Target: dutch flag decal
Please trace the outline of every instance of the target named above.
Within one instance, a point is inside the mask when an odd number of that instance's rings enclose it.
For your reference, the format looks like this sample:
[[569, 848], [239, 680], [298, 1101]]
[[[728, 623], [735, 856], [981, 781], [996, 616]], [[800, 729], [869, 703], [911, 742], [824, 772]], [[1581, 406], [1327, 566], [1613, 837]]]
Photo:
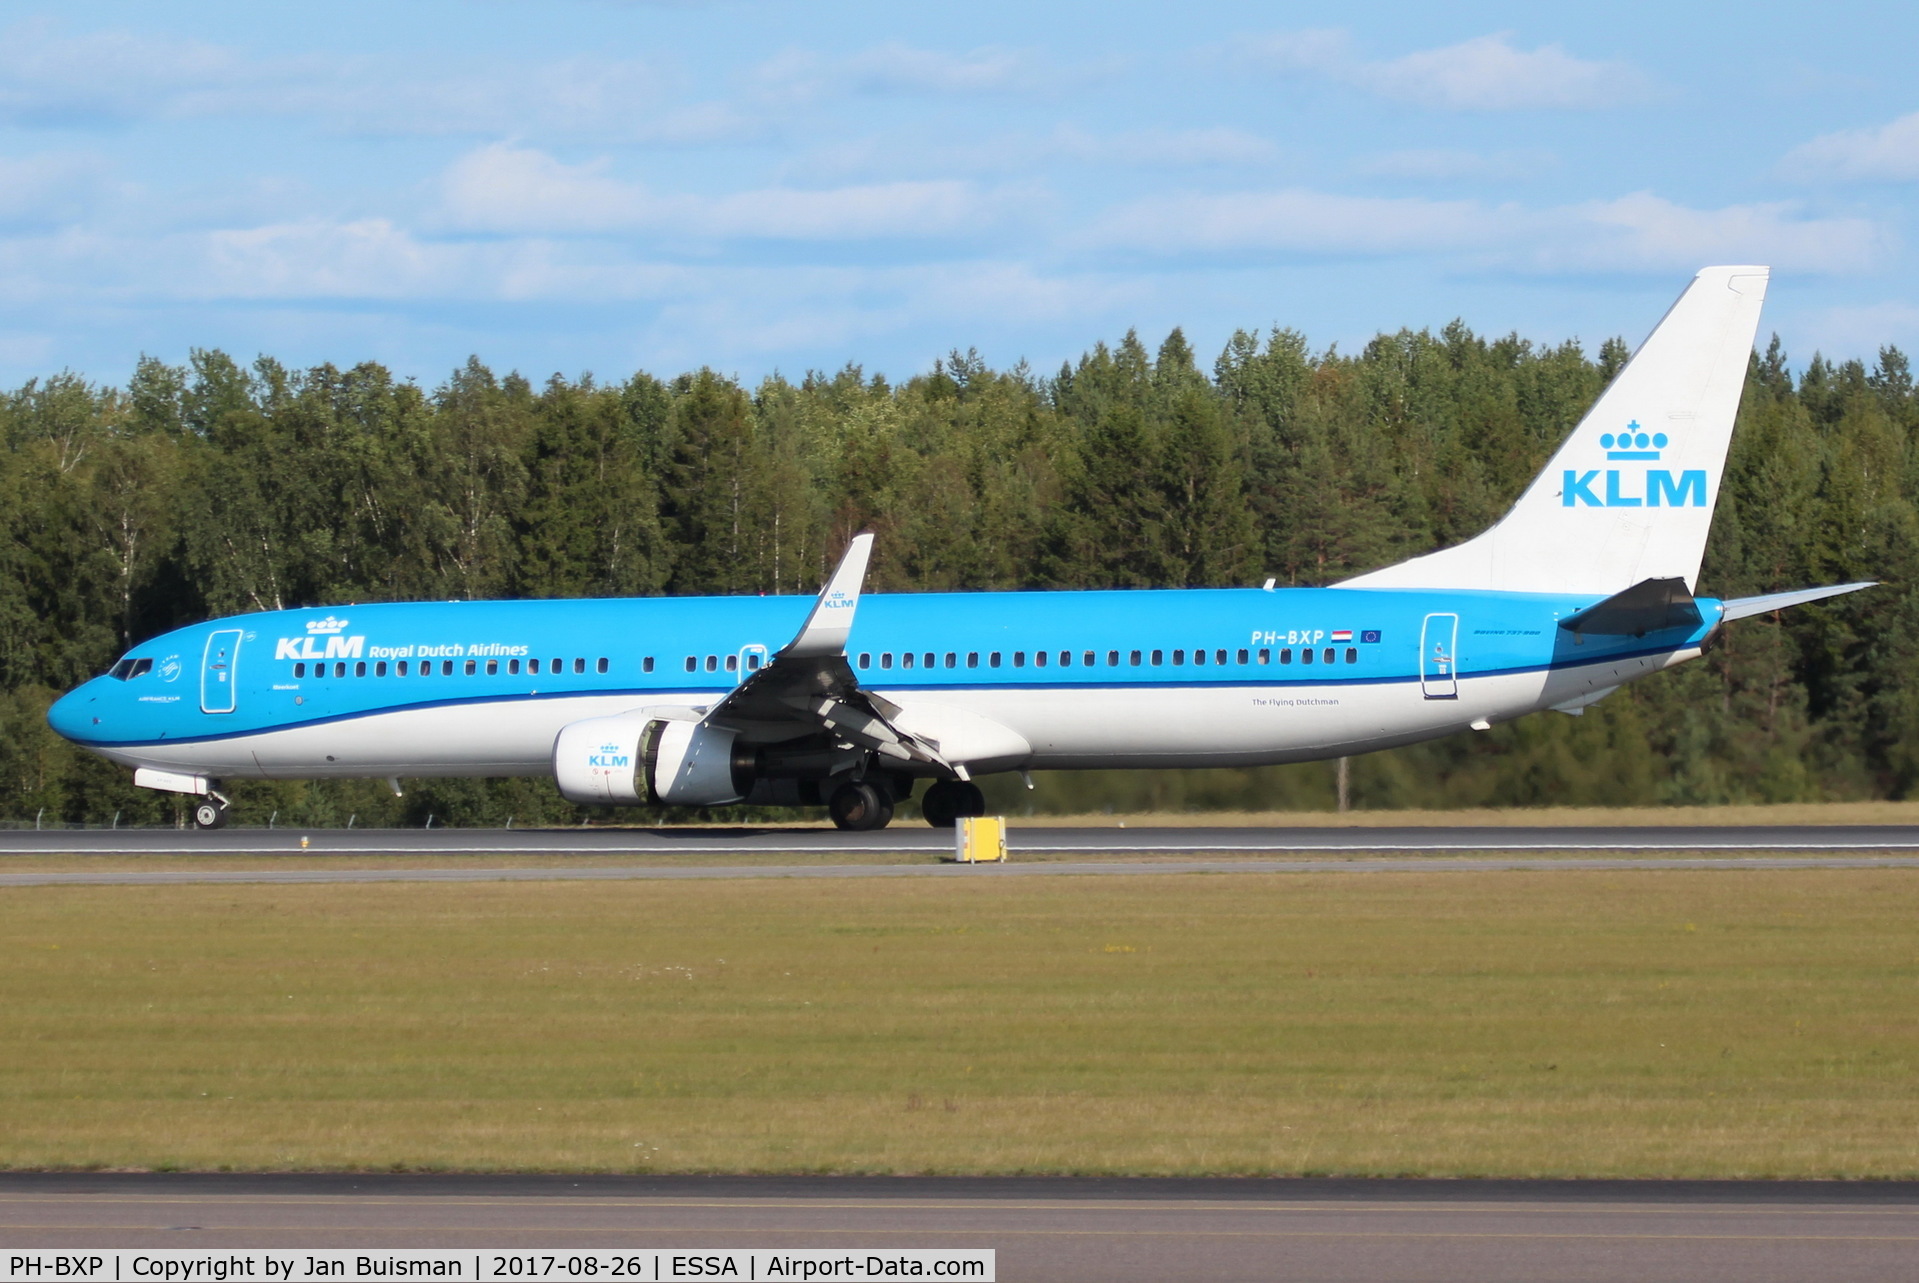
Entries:
[[1353, 639], [1353, 634], [1351, 630], [1334, 630], [1329, 637], [1334, 643], [1349, 642]]

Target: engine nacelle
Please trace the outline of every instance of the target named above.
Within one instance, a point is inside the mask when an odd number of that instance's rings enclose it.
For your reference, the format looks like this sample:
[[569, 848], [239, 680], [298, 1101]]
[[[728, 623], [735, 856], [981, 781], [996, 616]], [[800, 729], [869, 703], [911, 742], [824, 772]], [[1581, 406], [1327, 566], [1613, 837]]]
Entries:
[[650, 727], [660, 724], [638, 713], [582, 720], [563, 727], [556, 739], [553, 762], [555, 778], [560, 792], [568, 801], [588, 805], [634, 805], [645, 802], [644, 749]]
[[715, 805], [739, 802], [753, 786], [754, 764], [751, 752], [736, 751], [734, 731], [686, 721], [659, 721], [645, 751], [646, 779], [657, 802], [674, 805]]
[[676, 805], [718, 805], [741, 801], [752, 787], [756, 770], [752, 752], [735, 747], [736, 732], [690, 721], [656, 718], [641, 712], [579, 721], [563, 727], [554, 744], [554, 775], [560, 791], [569, 801], [586, 805], [635, 805], [652, 802]]

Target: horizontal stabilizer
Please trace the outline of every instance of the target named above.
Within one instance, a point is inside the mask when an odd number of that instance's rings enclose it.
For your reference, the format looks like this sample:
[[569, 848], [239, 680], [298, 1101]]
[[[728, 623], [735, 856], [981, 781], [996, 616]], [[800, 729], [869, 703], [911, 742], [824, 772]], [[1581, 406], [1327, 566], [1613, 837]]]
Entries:
[[1755, 616], [1793, 606], [1849, 593], [1876, 586], [1878, 581], [1867, 581], [1745, 598], [1727, 600], [1722, 603], [1722, 622]]
[[1694, 629], [1703, 622], [1703, 618], [1683, 578], [1662, 578], [1645, 580], [1561, 621], [1558, 627], [1575, 633], [1599, 636], [1642, 636], [1650, 632], [1679, 628]]

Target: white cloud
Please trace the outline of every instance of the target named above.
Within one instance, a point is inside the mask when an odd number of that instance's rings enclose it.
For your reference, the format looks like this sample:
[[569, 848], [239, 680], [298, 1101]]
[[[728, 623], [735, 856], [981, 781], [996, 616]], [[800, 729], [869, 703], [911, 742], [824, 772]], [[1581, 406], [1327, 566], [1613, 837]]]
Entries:
[[1830, 307], [1813, 313], [1798, 326], [1798, 344], [1837, 357], [1860, 356], [1871, 360], [1884, 345], [1897, 345], [1909, 353], [1919, 348], [1919, 306], [1906, 302], [1889, 301], [1871, 304]]
[[1781, 168], [1787, 176], [1807, 180], [1872, 181], [1919, 181], [1919, 111], [1877, 127], [1830, 133], [1795, 147], [1784, 158]]
[[1547, 150], [1515, 150], [1487, 153], [1450, 149], [1416, 149], [1385, 153], [1360, 162], [1355, 171], [1369, 176], [1420, 181], [1452, 181], [1470, 179], [1521, 179], [1535, 177], [1559, 167], [1559, 158]]
[[856, 176], [920, 174], [1000, 175], [1052, 170], [1067, 165], [1119, 170], [1238, 169], [1269, 167], [1281, 158], [1281, 149], [1263, 137], [1230, 127], [1180, 130], [1155, 129], [1099, 134], [1068, 124], [1043, 133], [1010, 133], [974, 139], [932, 139], [910, 135], [872, 136], [835, 143], [796, 157], [782, 172], [814, 179]]
[[1089, 233], [1090, 244], [1160, 254], [1294, 253], [1369, 256], [1440, 254], [1482, 266], [1545, 272], [1687, 271], [1711, 262], [1759, 262], [1810, 273], [1861, 273], [1884, 259], [1893, 245], [1889, 231], [1863, 218], [1804, 217], [1790, 204], [1759, 204], [1695, 210], [1647, 193], [1571, 206], [1531, 209], [1512, 204], [1491, 205], [1478, 201], [1356, 197], [1295, 188], [1278, 192], [1176, 195], [1139, 201], [1112, 212]]
[[1647, 77], [1626, 63], [1578, 58], [1556, 43], [1527, 50], [1514, 45], [1511, 33], [1497, 33], [1385, 60], [1367, 60], [1355, 55], [1350, 38], [1342, 31], [1314, 30], [1257, 37], [1233, 48], [1231, 57], [1280, 72], [1322, 74], [1385, 97], [1431, 108], [1470, 111], [1610, 108], [1646, 99], [1651, 89]]
[[1145, 199], [1114, 211], [1094, 226], [1089, 238], [1094, 245], [1167, 253], [1258, 251], [1371, 255], [1474, 247], [1495, 242], [1509, 232], [1515, 210], [1491, 209], [1477, 202], [1345, 196], [1298, 188], [1274, 192], [1177, 195]]
[[92, 210], [109, 188], [105, 165], [97, 158], [87, 155], [52, 153], [12, 158], [0, 156], [0, 227], [46, 227], [73, 222]]
[[566, 234], [627, 232], [660, 234], [699, 240], [768, 239], [813, 241], [965, 236], [1000, 220], [1010, 201], [1004, 196], [989, 196], [958, 180], [898, 182], [815, 189], [777, 187], [710, 197], [676, 193], [657, 194], [641, 185], [608, 176], [606, 162], [570, 166], [540, 151], [497, 143], [468, 153], [448, 169], [443, 182], [444, 205], [452, 225], [466, 230]]
[[807, 50], [790, 50], [767, 60], [753, 70], [750, 79], [758, 95], [786, 103], [809, 103], [846, 93], [975, 95], [1031, 92], [1052, 87], [1059, 78], [1032, 51], [991, 47], [956, 55], [892, 42], [847, 55], [830, 56]]
[[474, 65], [451, 73], [390, 57], [256, 58], [236, 48], [115, 30], [68, 34], [54, 23], [38, 19], [0, 30], [0, 121], [58, 126], [141, 119], [179, 119], [269, 115], [313, 119], [334, 130], [375, 134], [556, 133], [674, 144], [696, 144], [764, 135], [772, 123], [766, 116], [724, 103], [674, 101], [680, 88], [674, 75], [646, 61], [597, 57]]

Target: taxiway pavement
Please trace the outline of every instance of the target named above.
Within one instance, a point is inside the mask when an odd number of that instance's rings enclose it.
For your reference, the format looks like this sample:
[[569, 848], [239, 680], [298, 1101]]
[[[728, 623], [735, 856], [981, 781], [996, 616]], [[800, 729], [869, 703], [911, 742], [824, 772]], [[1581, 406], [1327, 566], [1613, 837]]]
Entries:
[[760, 1178], [0, 1173], [0, 1248], [344, 1248], [457, 1247], [554, 1250], [573, 1248], [993, 1248], [1006, 1283], [1155, 1280], [1693, 1280], [1892, 1280], [1919, 1277], [1919, 1183], [1841, 1183], [1261, 1180], [1093, 1180], [1026, 1178]]

